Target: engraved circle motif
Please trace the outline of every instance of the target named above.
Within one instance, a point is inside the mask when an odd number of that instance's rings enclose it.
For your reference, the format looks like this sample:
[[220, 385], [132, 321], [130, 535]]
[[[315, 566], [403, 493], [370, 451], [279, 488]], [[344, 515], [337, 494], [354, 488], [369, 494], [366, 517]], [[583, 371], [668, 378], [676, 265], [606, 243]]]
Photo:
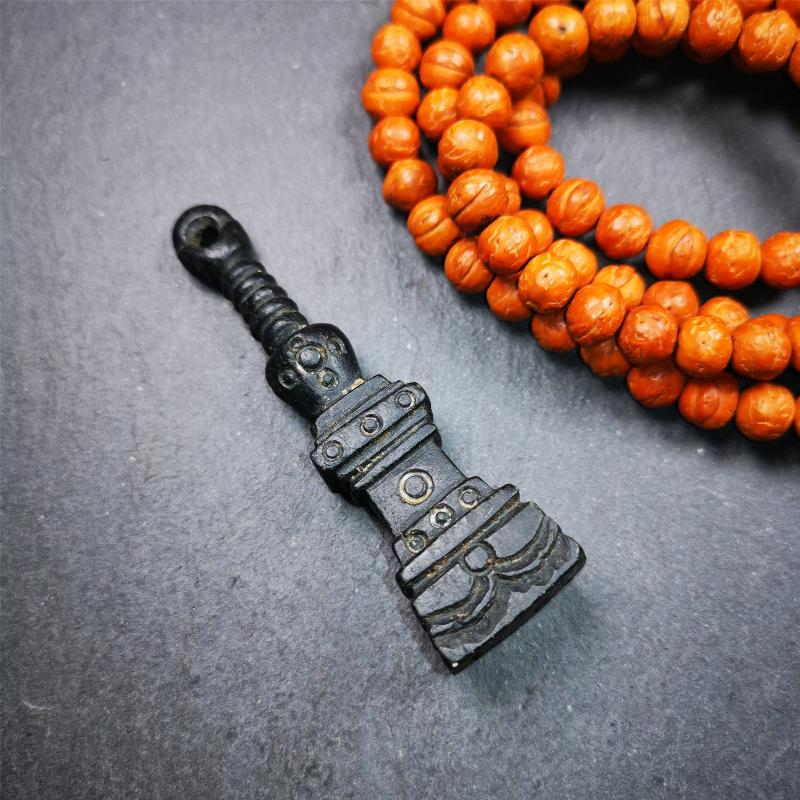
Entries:
[[329, 337], [327, 341], [328, 350], [334, 355], [338, 355], [344, 352], [344, 347], [341, 341], [337, 338]]
[[472, 486], [468, 486], [463, 488], [459, 494], [459, 501], [462, 506], [469, 509], [474, 508], [477, 504], [480, 497], [480, 492]]
[[428, 538], [424, 532], [417, 530], [412, 530], [407, 532], [403, 535], [405, 546], [410, 552], [416, 554], [422, 551], [428, 545]]
[[373, 436], [379, 432], [383, 425], [382, 419], [376, 414], [371, 413], [364, 415], [360, 422], [360, 429], [362, 433], [367, 436]]
[[402, 500], [409, 505], [419, 505], [429, 498], [433, 492], [434, 484], [433, 480], [429, 474], [422, 470], [413, 470], [403, 474], [400, 479], [398, 487], [398, 492]]
[[431, 510], [429, 519], [432, 526], [443, 528], [450, 524], [453, 518], [453, 510], [448, 504], [442, 504], [435, 507]]
[[338, 377], [335, 372], [329, 369], [323, 369], [318, 374], [318, 381], [324, 388], [329, 389], [334, 388], [338, 383]]
[[495, 555], [491, 546], [483, 542], [479, 542], [464, 555], [462, 559], [462, 564], [465, 569], [475, 574], [479, 575], [486, 574], [492, 567]]
[[415, 401], [414, 395], [408, 390], [402, 390], [395, 396], [396, 403], [403, 408], [409, 408], [413, 406]]
[[289, 353], [295, 353], [301, 348], [307, 344], [307, 340], [305, 336], [301, 335], [297, 335], [291, 339], [289, 346]]
[[320, 347], [309, 345], [301, 349], [297, 357], [300, 364], [304, 369], [311, 371], [316, 369], [322, 365], [324, 354]]
[[334, 461], [340, 457], [343, 451], [343, 447], [341, 443], [335, 440], [332, 440], [326, 444], [323, 450], [323, 454], [326, 459], [330, 461]]
[[278, 377], [278, 381], [281, 386], [286, 389], [291, 389], [297, 384], [297, 375], [292, 369], [286, 369], [281, 371]]

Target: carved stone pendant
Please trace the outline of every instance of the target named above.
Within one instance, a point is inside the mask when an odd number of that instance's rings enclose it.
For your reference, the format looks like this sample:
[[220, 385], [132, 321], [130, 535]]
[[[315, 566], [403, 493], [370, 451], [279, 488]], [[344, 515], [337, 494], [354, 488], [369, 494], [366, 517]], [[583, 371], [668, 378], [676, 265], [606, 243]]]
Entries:
[[365, 380], [350, 342], [338, 328], [328, 324], [310, 324], [254, 256], [247, 233], [222, 208], [200, 205], [185, 212], [175, 224], [173, 240], [179, 259], [197, 278], [222, 291], [232, 301], [268, 354], [266, 380], [276, 394], [312, 421], [315, 444], [311, 459], [330, 487], [356, 503], [367, 506], [390, 528], [401, 567], [396, 578], [441, 657], [453, 672], [461, 670], [525, 622], [578, 572], [586, 560], [581, 547], [535, 504], [520, 502], [518, 489], [509, 484], [495, 490], [478, 477], [466, 477], [444, 453], [426, 393], [417, 383], [392, 382], [380, 375]]

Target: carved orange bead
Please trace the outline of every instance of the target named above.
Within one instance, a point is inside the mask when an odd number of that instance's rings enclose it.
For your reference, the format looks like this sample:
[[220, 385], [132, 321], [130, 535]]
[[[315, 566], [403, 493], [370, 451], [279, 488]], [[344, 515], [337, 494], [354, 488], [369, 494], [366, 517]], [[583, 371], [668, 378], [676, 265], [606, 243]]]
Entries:
[[547, 252], [536, 256], [529, 261], [520, 274], [518, 285], [520, 298], [527, 306], [540, 313], [550, 313], [564, 308], [577, 288], [577, 275], [571, 262], [567, 259]]
[[788, 333], [788, 328], [789, 318], [783, 314], [775, 312], [769, 313], [758, 315], [758, 319], [763, 322], [771, 322], [779, 327]]
[[499, 318], [508, 322], [520, 322], [531, 318], [532, 313], [530, 309], [521, 302], [517, 287], [517, 275], [510, 276], [496, 276], [487, 289], [486, 297], [490, 310]]
[[566, 314], [567, 325], [574, 342], [581, 346], [592, 345], [614, 336], [622, 323], [626, 312], [624, 301], [621, 294], [616, 288], [603, 284], [592, 284], [583, 287], [578, 290], [569, 305]]
[[574, 178], [565, 181], [553, 191], [547, 202], [547, 214], [554, 227], [567, 236], [581, 236], [593, 229], [605, 207], [604, 197], [598, 185], [592, 181], [580, 178]]
[[744, 17], [747, 17], [755, 13], [769, 10], [774, 3], [774, 0], [735, 0], [741, 9]]
[[410, 211], [417, 203], [435, 193], [437, 184], [436, 175], [433, 169], [427, 162], [416, 159], [403, 159], [392, 164], [388, 171], [383, 184], [383, 196], [388, 205], [402, 211]]
[[703, 63], [709, 63], [722, 57], [735, 46], [743, 25], [743, 15], [735, 0], [703, 0], [691, 12], [686, 38], [686, 49], [694, 59]]
[[531, 323], [531, 331], [538, 344], [544, 349], [550, 352], [563, 353], [570, 352], [576, 348], [567, 328], [564, 311], [562, 310], [557, 312], [546, 314], [534, 314]]
[[598, 246], [609, 258], [620, 259], [633, 258], [643, 251], [649, 240], [652, 230], [652, 222], [646, 211], [639, 206], [628, 204], [618, 204], [605, 209], [598, 220], [595, 233]]
[[585, 245], [575, 240], [562, 238], [557, 240], [548, 248], [548, 252], [567, 258], [573, 265], [577, 274], [577, 284], [579, 288], [592, 282], [598, 271], [598, 261], [593, 251]]
[[630, 370], [631, 366], [618, 346], [615, 339], [612, 337], [594, 345], [580, 347], [580, 356], [583, 361], [596, 376], [603, 378], [622, 377]]
[[746, 19], [737, 43], [737, 53], [748, 70], [755, 72], [766, 72], [778, 70], [788, 61], [797, 42], [798, 36], [798, 27], [786, 11], [777, 10], [753, 14]]
[[789, 337], [791, 343], [792, 351], [790, 362], [794, 369], [800, 372], [800, 316], [795, 316], [790, 319], [787, 324], [786, 331]]
[[442, 0], [395, 0], [391, 13], [392, 21], [407, 28], [423, 41], [434, 36], [445, 19], [445, 9]]
[[711, 377], [723, 371], [730, 361], [733, 348], [731, 336], [725, 324], [718, 317], [697, 315], [682, 320], [679, 327], [675, 357], [676, 364], [688, 375], [695, 377]]
[[544, 213], [535, 209], [522, 209], [515, 214], [526, 221], [531, 228], [534, 234], [535, 242], [533, 255], [537, 255], [547, 250], [553, 242], [554, 234], [552, 226]]
[[705, 276], [708, 281], [718, 287], [729, 290], [740, 289], [754, 282], [758, 276], [761, 268], [761, 249], [757, 238], [751, 232], [736, 230], [727, 230], [716, 235], [709, 241], [706, 255]]
[[775, 5], [776, 8], [784, 11], [790, 15], [796, 24], [800, 25], [800, 2], [797, 0], [776, 0]]
[[551, 106], [559, 99], [561, 91], [561, 80], [557, 74], [545, 72], [538, 85], [542, 88], [544, 99], [545, 108]]
[[645, 289], [645, 282], [641, 275], [632, 267], [628, 265], [609, 265], [599, 270], [593, 280], [598, 283], [605, 283], [618, 289], [622, 295], [627, 309], [631, 309], [641, 304]]
[[418, 38], [405, 26], [390, 23], [383, 26], [378, 30], [373, 38], [371, 48], [372, 58], [378, 68], [395, 68], [410, 72], [416, 68], [420, 61], [422, 53]]
[[446, 202], [446, 197], [442, 195], [434, 195], [419, 202], [411, 211], [407, 220], [407, 227], [419, 249], [426, 254], [435, 257], [442, 256], [447, 253], [453, 243], [461, 237], [461, 231], [447, 213]]
[[482, 261], [479, 254], [477, 240], [473, 238], [459, 240], [453, 244], [447, 253], [444, 267], [445, 275], [458, 292], [468, 294], [484, 292], [488, 287], [494, 278], [494, 275]]
[[589, 35], [587, 23], [579, 11], [567, 5], [546, 6], [534, 16], [529, 27], [529, 35], [540, 46], [548, 70], [559, 72], [581, 60], [588, 53]]
[[786, 331], [780, 326], [769, 320], [758, 318], [747, 321], [740, 325], [733, 335], [733, 354], [732, 365], [736, 372], [743, 376], [757, 380], [770, 380], [778, 376], [788, 365], [792, 352], [791, 341]]
[[660, 57], [667, 54], [678, 45], [688, 25], [690, 12], [688, 0], [640, 0], [637, 4], [637, 25], [634, 40], [634, 45], [637, 51], [650, 57]]
[[518, 185], [513, 178], [507, 177], [504, 180], [504, 186], [506, 190], [508, 200], [504, 214], [513, 215], [520, 211], [521, 205], [521, 193]]
[[542, 77], [544, 70], [544, 61], [540, 48], [530, 37], [519, 33], [509, 33], [499, 38], [492, 46], [487, 55], [485, 67], [485, 73], [499, 80], [513, 97], [520, 97], [533, 88]]
[[445, 87], [460, 87], [474, 72], [474, 63], [470, 51], [458, 42], [443, 40], [439, 40], [428, 46], [423, 54], [419, 70], [420, 83], [427, 88], [431, 89]]
[[798, 395], [795, 403], [794, 426], [794, 430], [797, 436], [800, 437], [800, 395]]
[[761, 277], [765, 283], [775, 288], [790, 289], [800, 287], [800, 231], [775, 233], [761, 244]]
[[738, 383], [729, 373], [723, 372], [711, 378], [693, 378], [688, 380], [678, 400], [678, 409], [682, 416], [690, 423], [704, 430], [715, 430], [723, 427], [734, 417], [739, 399]]
[[677, 368], [672, 359], [666, 359], [661, 361], [641, 367], [634, 367], [627, 373], [626, 381], [629, 392], [641, 405], [650, 409], [666, 407], [675, 403], [682, 391], [686, 382], [686, 376]]
[[628, 49], [636, 28], [637, 15], [633, 0], [590, 0], [583, 8], [583, 16], [587, 23], [590, 41], [589, 50], [592, 58], [599, 63], [606, 63], [621, 58]]
[[530, 146], [546, 144], [550, 137], [551, 127], [549, 116], [543, 106], [530, 100], [519, 100], [512, 108], [512, 112], [507, 126], [497, 132], [498, 140], [501, 147], [508, 152], [516, 154], [521, 152]]
[[[800, 86], [800, 31], [798, 34], [798, 41], [793, 50], [788, 63], [788, 70], [791, 78], [797, 86]], [[798, 20], [796, 24], [800, 25], [800, 20]], [[800, 2], [797, 7], [800, 8]]]
[[707, 241], [705, 234], [698, 228], [683, 220], [672, 220], [662, 226], [652, 234], [646, 252], [646, 263], [653, 275], [662, 279], [684, 279], [692, 276], [702, 269], [706, 257]]
[[512, 169], [512, 175], [517, 182], [523, 195], [530, 199], [543, 199], [562, 182], [564, 174], [564, 163], [563, 158], [559, 152], [547, 145], [534, 145], [523, 151], [514, 162]]
[[370, 134], [368, 142], [371, 155], [378, 164], [385, 167], [398, 160], [417, 157], [420, 146], [420, 133], [416, 124], [407, 117], [385, 117], [376, 124]]
[[532, 256], [535, 244], [534, 232], [524, 219], [515, 216], [503, 215], [492, 222], [484, 229], [478, 240], [479, 251], [482, 261], [497, 275], [510, 275], [519, 272]]
[[791, 426], [795, 412], [795, 403], [791, 393], [786, 387], [771, 383], [756, 383], [744, 389], [741, 393], [735, 416], [737, 428], [744, 436], [755, 441], [772, 441], [778, 439], [786, 433]]
[[374, 71], [369, 75], [362, 90], [361, 96], [362, 104], [366, 111], [372, 115], [379, 118], [390, 116], [409, 116], [413, 114], [419, 103], [419, 88], [416, 80], [413, 75], [400, 69], [390, 68], [382, 68]]
[[417, 124], [427, 138], [437, 141], [448, 127], [458, 120], [456, 105], [458, 90], [451, 87], [443, 87], [428, 92], [423, 98], [418, 108], [416, 115]]
[[646, 289], [642, 299], [642, 303], [659, 305], [666, 310], [679, 322], [683, 319], [697, 314], [700, 307], [698, 295], [690, 283], [683, 281], [657, 281]]
[[443, 34], [446, 39], [458, 42], [473, 52], [477, 52], [488, 46], [494, 41], [496, 30], [495, 21], [489, 12], [481, 6], [472, 4], [460, 4], [451, 9], [446, 17], [443, 28]]
[[713, 298], [704, 303], [699, 309], [698, 314], [714, 316], [722, 320], [731, 334], [735, 332], [739, 326], [749, 319], [749, 314], [746, 308], [741, 303], [730, 297], [722, 296]]
[[655, 305], [641, 305], [629, 311], [619, 331], [617, 339], [620, 349], [631, 364], [638, 366], [642, 366], [662, 360], [672, 355], [677, 340], [678, 325], [675, 319], [664, 309]]
[[461, 174], [450, 185], [447, 194], [449, 214], [463, 231], [477, 231], [505, 212], [508, 202], [507, 194], [502, 176], [490, 170], [476, 169]]
[[498, 28], [509, 28], [524, 22], [530, 14], [533, 4], [533, 0], [478, 0], [478, 4], [487, 10], [492, 16]]
[[506, 126], [511, 118], [512, 104], [509, 93], [499, 81], [485, 75], [477, 75], [466, 81], [460, 89], [457, 97], [456, 106], [459, 117], [478, 120], [494, 129], [498, 129]]
[[446, 180], [451, 180], [457, 175], [472, 169], [490, 169], [495, 166], [498, 158], [498, 146], [496, 137], [492, 129], [480, 122], [470, 119], [463, 119], [455, 122], [443, 133], [438, 145], [438, 165], [441, 173]]

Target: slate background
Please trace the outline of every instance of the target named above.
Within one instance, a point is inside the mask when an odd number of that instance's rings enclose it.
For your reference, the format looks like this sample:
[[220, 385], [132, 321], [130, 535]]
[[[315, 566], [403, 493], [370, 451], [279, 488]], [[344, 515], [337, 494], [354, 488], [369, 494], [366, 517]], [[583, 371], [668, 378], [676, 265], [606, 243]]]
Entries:
[[[535, 347], [525, 331], [498, 324], [478, 300], [458, 297], [380, 199], [380, 174], [367, 155], [368, 120], [358, 104], [372, 34], [388, 15], [386, 3], [2, 3], [2, 589], [2, 796], [9, 798], [704, 798], [795, 798], [800, 793], [798, 623], [800, 449], [796, 440], [756, 447], [730, 431], [706, 435], [684, 424], [675, 413], [640, 410], [619, 383], [597, 381], [575, 358], [552, 357]], [[189, 279], [170, 251], [170, 225], [183, 208], [204, 200], [223, 204], [246, 225], [270, 267], [311, 318], [335, 322], [349, 334], [367, 371], [420, 381], [429, 391], [448, 450], [460, 465], [496, 484], [513, 480], [583, 544], [588, 567], [551, 605], [492, 654], [456, 678], [442, 670], [394, 582], [395, 560], [373, 519], [328, 492], [307, 458], [310, 441], [304, 422], [264, 389], [262, 353], [227, 304]], [[746, 78], [724, 67], [699, 70], [679, 55], [659, 64], [630, 60], [574, 82], [553, 111], [554, 139], [565, 152], [570, 172], [598, 178], [611, 202], [644, 201], [658, 223], [683, 214], [710, 231], [741, 226], [764, 236], [800, 222], [800, 128], [795, 90], [779, 77]], [[748, 294], [759, 308], [798, 312], [798, 295]]]

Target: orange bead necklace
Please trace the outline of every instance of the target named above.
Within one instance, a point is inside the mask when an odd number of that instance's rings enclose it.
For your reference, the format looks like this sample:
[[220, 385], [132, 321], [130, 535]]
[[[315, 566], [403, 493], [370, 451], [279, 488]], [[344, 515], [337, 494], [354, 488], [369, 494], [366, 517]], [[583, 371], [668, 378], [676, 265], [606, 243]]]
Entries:
[[[702, 271], [712, 285], [732, 292], [759, 280], [786, 291], [800, 287], [800, 231], [781, 231], [761, 242], [748, 231], [728, 230], [711, 237], [686, 220], [671, 220], [655, 230], [644, 208], [626, 203], [607, 207], [601, 188], [588, 178], [565, 178], [564, 158], [549, 143], [551, 128], [546, 108], [558, 100], [562, 80], [582, 72], [590, 58], [602, 63], [620, 59], [631, 46], [642, 55], [661, 57], [680, 45], [692, 59], [705, 64], [729, 54], [740, 68], [753, 73], [785, 70], [800, 87], [800, 0], [589, 0], [581, 9], [554, 0], [479, 0], [477, 4], [436, 0], [396, 0], [387, 23], [374, 36], [371, 50], [376, 66], [362, 89], [362, 104], [378, 120], [368, 140], [373, 159], [387, 170], [382, 195], [391, 207], [409, 213], [407, 226], [418, 247], [430, 257], [444, 257], [444, 273], [460, 293], [484, 293], [491, 312], [509, 322], [529, 321], [534, 339], [546, 350], [563, 353], [579, 348], [581, 358], [598, 377], [625, 377], [629, 391], [644, 407], [656, 408], [676, 404], [687, 421], [710, 431], [733, 421], [744, 436], [757, 441], [780, 439], [792, 426], [800, 437], [800, 403], [785, 386], [773, 382], [789, 365], [800, 372], [800, 318], [768, 313], [752, 319], [744, 306], [729, 296], [716, 297], [701, 305], [689, 279]], [[600, 269], [593, 249], [577, 239], [593, 233], [596, 246], [611, 260], [633, 259], [641, 255], [656, 281], [648, 287], [634, 266], [616, 263]], [[437, 194], [438, 177], [430, 164], [419, 158], [422, 135], [438, 145], [437, 170], [449, 185], [445, 194]], [[501, 149], [515, 155], [510, 177], [494, 171]], [[484, 75], [476, 75], [474, 55], [488, 47]], [[527, 32], [496, 33], [528, 22]], [[523, 198], [543, 208], [521, 208]], [[731, 371], [751, 383], [743, 387]], [[428, 92], [420, 101], [419, 81]], [[422, 48], [442, 30], [444, 36]]]

